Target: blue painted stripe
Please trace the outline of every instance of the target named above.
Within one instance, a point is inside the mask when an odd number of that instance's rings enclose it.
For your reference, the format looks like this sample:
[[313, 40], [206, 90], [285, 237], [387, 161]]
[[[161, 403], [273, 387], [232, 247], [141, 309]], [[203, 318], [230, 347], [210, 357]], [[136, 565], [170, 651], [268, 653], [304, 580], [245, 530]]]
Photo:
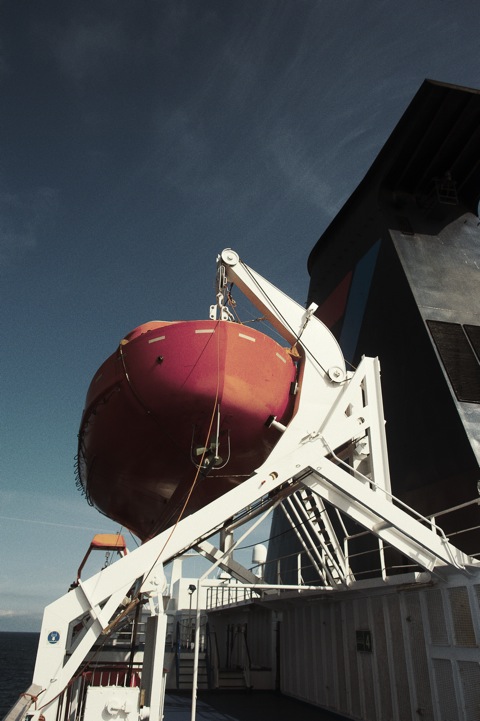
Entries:
[[356, 349], [366, 307], [371, 284], [381, 242], [379, 239], [367, 252], [356, 265], [349, 294], [344, 320], [340, 337], [340, 345], [344, 355], [347, 360], [352, 360]]

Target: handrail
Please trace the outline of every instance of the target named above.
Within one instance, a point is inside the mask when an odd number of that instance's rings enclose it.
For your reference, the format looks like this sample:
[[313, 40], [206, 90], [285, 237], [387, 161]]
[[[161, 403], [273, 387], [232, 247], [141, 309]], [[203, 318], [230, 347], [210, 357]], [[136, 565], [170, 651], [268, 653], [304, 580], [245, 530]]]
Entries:
[[396, 504], [415, 517], [422, 522], [426, 523], [430, 527], [433, 532], [438, 533], [443, 540], [448, 544], [448, 539], [443, 530], [434, 523], [430, 518], [423, 515], [381, 486], [373, 480], [364, 475], [359, 471], [351, 466], [336, 455], [334, 451], [329, 447], [327, 441], [323, 438], [331, 457], [337, 461], [338, 465], [343, 467], [358, 480], [364, 483], [372, 488], [383, 493], [391, 502]]
[[434, 523], [434, 519], [440, 516], [457, 511], [470, 506], [475, 505], [480, 505], [480, 497], [467, 502], [449, 508], [430, 515], [429, 517]]
[[[385, 581], [388, 577], [408, 570], [421, 569], [419, 565], [413, 562], [395, 563], [386, 564], [385, 552], [393, 547], [367, 529], [353, 533], [349, 533], [343, 521], [343, 517], [337, 509], [332, 509], [337, 513], [338, 521], [342, 531], [346, 566], [348, 570], [346, 576], [348, 585], [355, 581], [356, 576], [362, 577], [368, 575], [372, 578], [381, 578]], [[228, 583], [207, 587], [207, 608], [212, 609], [239, 603], [251, 601], [257, 594], [262, 595], [263, 588], [291, 590], [293, 586], [283, 585], [278, 575], [281, 571], [281, 562], [299, 556], [298, 551], [288, 554], [284, 554], [276, 558], [269, 558], [265, 564], [266, 568], [277, 565], [277, 584], [258, 584], [254, 586], [243, 584]], [[453, 537], [480, 529], [480, 524], [447, 533], [434, 523], [437, 517], [443, 517], [473, 506], [480, 506], [480, 497], [464, 503], [448, 508], [426, 517], [417, 512], [402, 501], [375, 484], [373, 484], [387, 495], [391, 497], [393, 502], [402, 506], [431, 527], [446, 543]], [[362, 557], [373, 556], [379, 554], [379, 563], [371, 564], [375, 567], [351, 571], [351, 563]], [[364, 537], [371, 537], [377, 540], [375, 547], [351, 553], [351, 542]], [[333, 587], [318, 586], [318, 590], [329, 591], [345, 588], [344, 583]], [[305, 551], [301, 551], [301, 558], [309, 561]], [[312, 564], [307, 563], [301, 569], [313, 568]], [[473, 558], [480, 556], [480, 552], [469, 554]], [[296, 587], [307, 589], [307, 586], [301, 583]], [[310, 582], [308, 588], [312, 589], [315, 583]], [[370, 480], [365, 478], [366, 482], [372, 484]]]
[[79, 720], [83, 718], [84, 707], [87, 689], [93, 687], [121, 686], [127, 688], [139, 688], [141, 681], [142, 662], [136, 662], [132, 664], [125, 662], [97, 661], [92, 668], [83, 669], [73, 680], [71, 684], [60, 693], [57, 719], [65, 721]]
[[[401, 569], [422, 569], [420, 565], [415, 563], [395, 564], [391, 562], [395, 559], [385, 553], [394, 547], [372, 531], [366, 529], [356, 533], [349, 533], [342, 514], [335, 506], [331, 511], [335, 513], [340, 532], [339, 541], [343, 542], [346, 573], [342, 583], [334, 583], [328, 588], [322, 585], [318, 590], [340, 590], [345, 588], [345, 582], [348, 586], [354, 581], [357, 574], [361, 576], [369, 575], [373, 579], [379, 577], [385, 581], [392, 575], [398, 574]], [[395, 505], [401, 508], [423, 525], [427, 526], [445, 544], [451, 556], [450, 538], [461, 534], [478, 530], [480, 525], [447, 533], [436, 524], [436, 519], [472, 506], [480, 506], [480, 497], [427, 516], [423, 515], [374, 481], [349, 466], [330, 449], [332, 458], [341, 466], [354, 473], [357, 478], [373, 489], [379, 491]], [[207, 589], [207, 607], [208, 609], [251, 601], [256, 593], [262, 595], [262, 584], [250, 585], [229, 583], [216, 585]], [[269, 558], [265, 565], [265, 569], [277, 565], [277, 589], [280, 585], [285, 592], [289, 586], [281, 583], [283, 561], [291, 557], [305, 559], [308, 555], [305, 548], [299, 555], [298, 551], [275, 558]], [[376, 540], [375, 547], [351, 553], [351, 542], [357, 539], [370, 536]], [[371, 568], [363, 569], [361, 564], [359, 570], [351, 568], [351, 563], [357, 558], [379, 554], [379, 563], [373, 563]], [[303, 582], [303, 578], [299, 575], [297, 588], [306, 590], [307, 586]], [[303, 570], [313, 566], [309, 564], [304, 565], [300, 562], [296, 568]], [[268, 584], [263, 587], [273, 590], [276, 585]], [[315, 582], [310, 581], [309, 590]], [[469, 554], [473, 557], [480, 554]]]

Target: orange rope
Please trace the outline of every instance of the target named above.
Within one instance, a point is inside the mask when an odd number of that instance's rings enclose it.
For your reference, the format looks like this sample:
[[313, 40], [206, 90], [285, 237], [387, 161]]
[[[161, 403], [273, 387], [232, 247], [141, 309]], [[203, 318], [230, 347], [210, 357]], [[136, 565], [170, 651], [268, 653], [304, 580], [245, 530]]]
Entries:
[[[218, 400], [220, 383], [220, 338], [218, 333], [216, 333], [217, 347], [217, 376], [215, 397], [210, 421], [203, 452], [194, 478], [186, 499], [178, 516], [176, 521], [162, 547], [150, 568], [144, 577], [144, 583], [162, 555], [176, 530], [178, 525], [182, 519], [199, 477], [201, 468], [206, 454], [216, 412]], [[103, 633], [109, 633], [125, 615], [125, 611], [123, 611], [109, 624]], [[129, 604], [128, 611], [137, 603], [140, 593], [139, 591]], [[218, 330], [219, 321], [217, 321], [217, 328]]]
[[[171, 531], [162, 548], [156, 558], [152, 566], [144, 578], [147, 578], [150, 573], [167, 546], [173, 535], [179, 523], [182, 518], [197, 482], [200, 472], [207, 450], [216, 412], [219, 393], [220, 377], [220, 343], [219, 334], [216, 332], [217, 340], [217, 377], [215, 398], [213, 406], [212, 413], [204, 447], [196, 473], [187, 497], [175, 523]], [[217, 321], [217, 328], [218, 330], [219, 321]]]

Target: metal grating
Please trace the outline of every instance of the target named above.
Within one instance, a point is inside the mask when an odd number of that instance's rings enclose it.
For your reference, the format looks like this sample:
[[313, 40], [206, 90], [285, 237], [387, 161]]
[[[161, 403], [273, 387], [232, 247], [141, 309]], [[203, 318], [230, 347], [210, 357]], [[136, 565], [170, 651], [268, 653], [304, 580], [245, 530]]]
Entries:
[[474, 647], [477, 646], [471, 613], [467, 587], [457, 587], [448, 589], [448, 594], [451, 608], [456, 646]]
[[468, 336], [461, 324], [440, 321], [426, 320], [427, 324], [455, 394], [458, 401], [480, 403], [480, 364], [473, 350], [469, 338], [473, 337], [477, 341], [475, 326], [469, 326]]
[[449, 645], [448, 635], [446, 623], [444, 606], [442, 596], [442, 592], [438, 589], [427, 591], [424, 596], [426, 601], [431, 639], [432, 644], [437, 645]]
[[464, 661], [459, 661], [458, 663], [465, 704], [465, 721], [478, 721], [479, 717], [480, 701], [480, 665], [478, 662]]
[[457, 703], [453, 675], [452, 662], [448, 659], [433, 659], [433, 665], [438, 699], [439, 721], [458, 721], [459, 715], [459, 709]]

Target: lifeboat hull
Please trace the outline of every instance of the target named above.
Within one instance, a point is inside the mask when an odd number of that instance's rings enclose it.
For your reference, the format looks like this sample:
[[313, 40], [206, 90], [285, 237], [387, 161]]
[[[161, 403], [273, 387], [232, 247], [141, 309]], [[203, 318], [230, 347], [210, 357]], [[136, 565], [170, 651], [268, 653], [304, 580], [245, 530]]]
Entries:
[[89, 388], [79, 434], [78, 467], [79, 481], [89, 501], [103, 513], [122, 524], [144, 540], [176, 522], [180, 515], [189, 514], [215, 499], [251, 475], [265, 459], [278, 440], [278, 431], [266, 425], [268, 418], [274, 415], [281, 423], [288, 423], [293, 413], [292, 385], [297, 375], [296, 364], [286, 349], [262, 333], [228, 321], [186, 321], [173, 323], [152, 322], [141, 326], [124, 339], [116, 352], [107, 359], [96, 374]]

